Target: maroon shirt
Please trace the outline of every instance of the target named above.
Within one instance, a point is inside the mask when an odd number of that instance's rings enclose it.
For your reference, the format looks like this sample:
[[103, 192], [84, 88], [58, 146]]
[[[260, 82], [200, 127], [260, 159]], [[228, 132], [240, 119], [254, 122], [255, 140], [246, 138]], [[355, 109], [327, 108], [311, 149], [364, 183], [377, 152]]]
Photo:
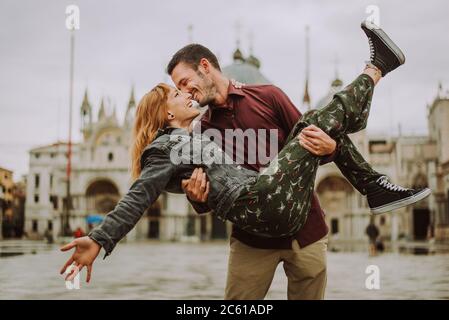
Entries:
[[[218, 129], [223, 137], [222, 148], [226, 148], [225, 129], [253, 129], [257, 134], [257, 129], [266, 129], [266, 136], [269, 136], [269, 129], [276, 129], [278, 134], [278, 152], [282, 149], [290, 132], [294, 125], [300, 118], [301, 114], [282, 90], [272, 85], [245, 85], [241, 88], [235, 88], [230, 81], [226, 104], [222, 106], [216, 106], [210, 105], [200, 122], [202, 131], [209, 129]], [[265, 238], [252, 235], [233, 225], [232, 236], [252, 247], [268, 249], [290, 249], [293, 238], [297, 239], [300, 246], [304, 247], [319, 240], [329, 232], [324, 219], [324, 213], [319, 204], [316, 194], [313, 195], [311, 210], [305, 224], [295, 236], [284, 238]], [[255, 146], [249, 144], [245, 138], [244, 159], [236, 156], [236, 147], [233, 151], [233, 159], [245, 161], [240, 165], [258, 172], [261, 166], [258, 157], [255, 163], [248, 163], [248, 151], [253, 152]], [[269, 139], [266, 139], [266, 155], [269, 156]], [[333, 156], [325, 158], [323, 162], [333, 161]]]

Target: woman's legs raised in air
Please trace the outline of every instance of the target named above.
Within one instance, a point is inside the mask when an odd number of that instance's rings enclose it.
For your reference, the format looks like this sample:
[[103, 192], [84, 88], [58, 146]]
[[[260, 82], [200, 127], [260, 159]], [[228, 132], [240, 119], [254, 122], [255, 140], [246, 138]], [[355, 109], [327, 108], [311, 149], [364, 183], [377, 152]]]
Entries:
[[[267, 237], [279, 237], [292, 235], [298, 231], [305, 222], [310, 209], [316, 173], [321, 157], [314, 156], [299, 145], [297, 134], [305, 127], [311, 124], [316, 125], [332, 137], [337, 138], [348, 133], [356, 132], [366, 127], [373, 90], [379, 79], [397, 68], [405, 62], [405, 58], [401, 50], [386, 34], [383, 30], [371, 23], [365, 21], [360, 25], [368, 38], [371, 55], [363, 74], [343, 90], [335, 95], [331, 103], [322, 109], [308, 112], [295, 126], [291, 132], [284, 147], [266, 170], [260, 174], [257, 180], [254, 184], [246, 186], [228, 214], [226, 218], [248, 232]], [[367, 190], [368, 200], [373, 211], [372, 203], [376, 203], [378, 199], [389, 197], [387, 206], [381, 206], [374, 209], [379, 213], [418, 201], [429, 194], [430, 190], [417, 191], [402, 188], [398, 192], [398, 186], [393, 185], [385, 179], [371, 186], [373, 190]], [[370, 171], [365, 168], [362, 172]]]
[[292, 130], [293, 136], [261, 175], [254, 184], [246, 186], [232, 208], [228, 212], [227, 219], [236, 224], [241, 228], [248, 232], [267, 237], [283, 237], [288, 236], [295, 232], [304, 224], [310, 209], [316, 173], [321, 158], [310, 153], [299, 144], [299, 140], [294, 137], [306, 126], [313, 124], [319, 127], [331, 136], [358, 131], [365, 128], [375, 81], [367, 74], [362, 74], [343, 90], [335, 95], [333, 100], [325, 107], [319, 110], [313, 110], [305, 114]]

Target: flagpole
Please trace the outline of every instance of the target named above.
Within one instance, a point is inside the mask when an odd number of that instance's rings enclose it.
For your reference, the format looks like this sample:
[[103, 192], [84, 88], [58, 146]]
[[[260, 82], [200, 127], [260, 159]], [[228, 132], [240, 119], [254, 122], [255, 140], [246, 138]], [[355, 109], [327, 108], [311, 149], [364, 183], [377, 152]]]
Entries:
[[66, 203], [63, 221], [62, 226], [62, 232], [63, 236], [71, 236], [70, 221], [70, 213], [72, 200], [71, 197], [71, 174], [72, 166], [71, 168], [72, 150], [72, 120], [73, 98], [74, 67], [74, 48], [75, 44], [74, 29], [73, 27], [70, 31], [70, 68], [69, 91], [69, 128], [67, 150], [67, 157], [66, 178], [67, 182], [66, 187]]

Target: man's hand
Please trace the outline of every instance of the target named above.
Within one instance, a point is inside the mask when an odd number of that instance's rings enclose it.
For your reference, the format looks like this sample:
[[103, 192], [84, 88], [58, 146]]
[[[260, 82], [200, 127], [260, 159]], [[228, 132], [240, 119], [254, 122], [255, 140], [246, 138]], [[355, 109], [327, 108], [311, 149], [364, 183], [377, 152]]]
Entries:
[[203, 203], [207, 202], [208, 195], [209, 191], [209, 183], [206, 178], [206, 174], [202, 168], [195, 168], [190, 178], [191, 179], [182, 179], [182, 187], [188, 198], [193, 201]]
[[81, 270], [85, 265], [87, 268], [87, 275], [86, 282], [90, 282], [92, 270], [92, 266], [94, 261], [98, 255], [102, 247], [88, 236], [83, 236], [85, 237], [78, 238], [74, 240], [60, 249], [62, 251], [67, 251], [75, 247], [75, 250], [71, 257], [70, 257], [60, 271], [60, 274], [63, 274], [66, 270], [68, 266], [74, 264], [77, 268], [72, 269], [72, 271], [66, 276], [65, 281], [72, 281], [75, 277]]
[[336, 142], [322, 130], [314, 125], [310, 125], [302, 130], [298, 137], [300, 144], [307, 150], [313, 154], [319, 156], [323, 156], [332, 154], [336, 148]]

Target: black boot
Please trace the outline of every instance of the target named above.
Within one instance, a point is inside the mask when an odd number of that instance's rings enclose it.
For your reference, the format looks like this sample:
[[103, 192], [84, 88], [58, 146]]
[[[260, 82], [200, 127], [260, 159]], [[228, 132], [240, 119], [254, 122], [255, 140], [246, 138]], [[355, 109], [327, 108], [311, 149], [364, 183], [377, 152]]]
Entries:
[[417, 202], [425, 198], [430, 195], [431, 191], [428, 187], [420, 190], [410, 189], [406, 188], [390, 183], [385, 175], [375, 181], [369, 184], [367, 188], [367, 198], [372, 213], [377, 214], [383, 213], [397, 209]]
[[381, 71], [383, 76], [405, 63], [405, 56], [401, 50], [388, 36], [383, 30], [371, 23], [363, 21], [361, 27], [365, 33], [367, 35], [370, 47], [370, 62]]

